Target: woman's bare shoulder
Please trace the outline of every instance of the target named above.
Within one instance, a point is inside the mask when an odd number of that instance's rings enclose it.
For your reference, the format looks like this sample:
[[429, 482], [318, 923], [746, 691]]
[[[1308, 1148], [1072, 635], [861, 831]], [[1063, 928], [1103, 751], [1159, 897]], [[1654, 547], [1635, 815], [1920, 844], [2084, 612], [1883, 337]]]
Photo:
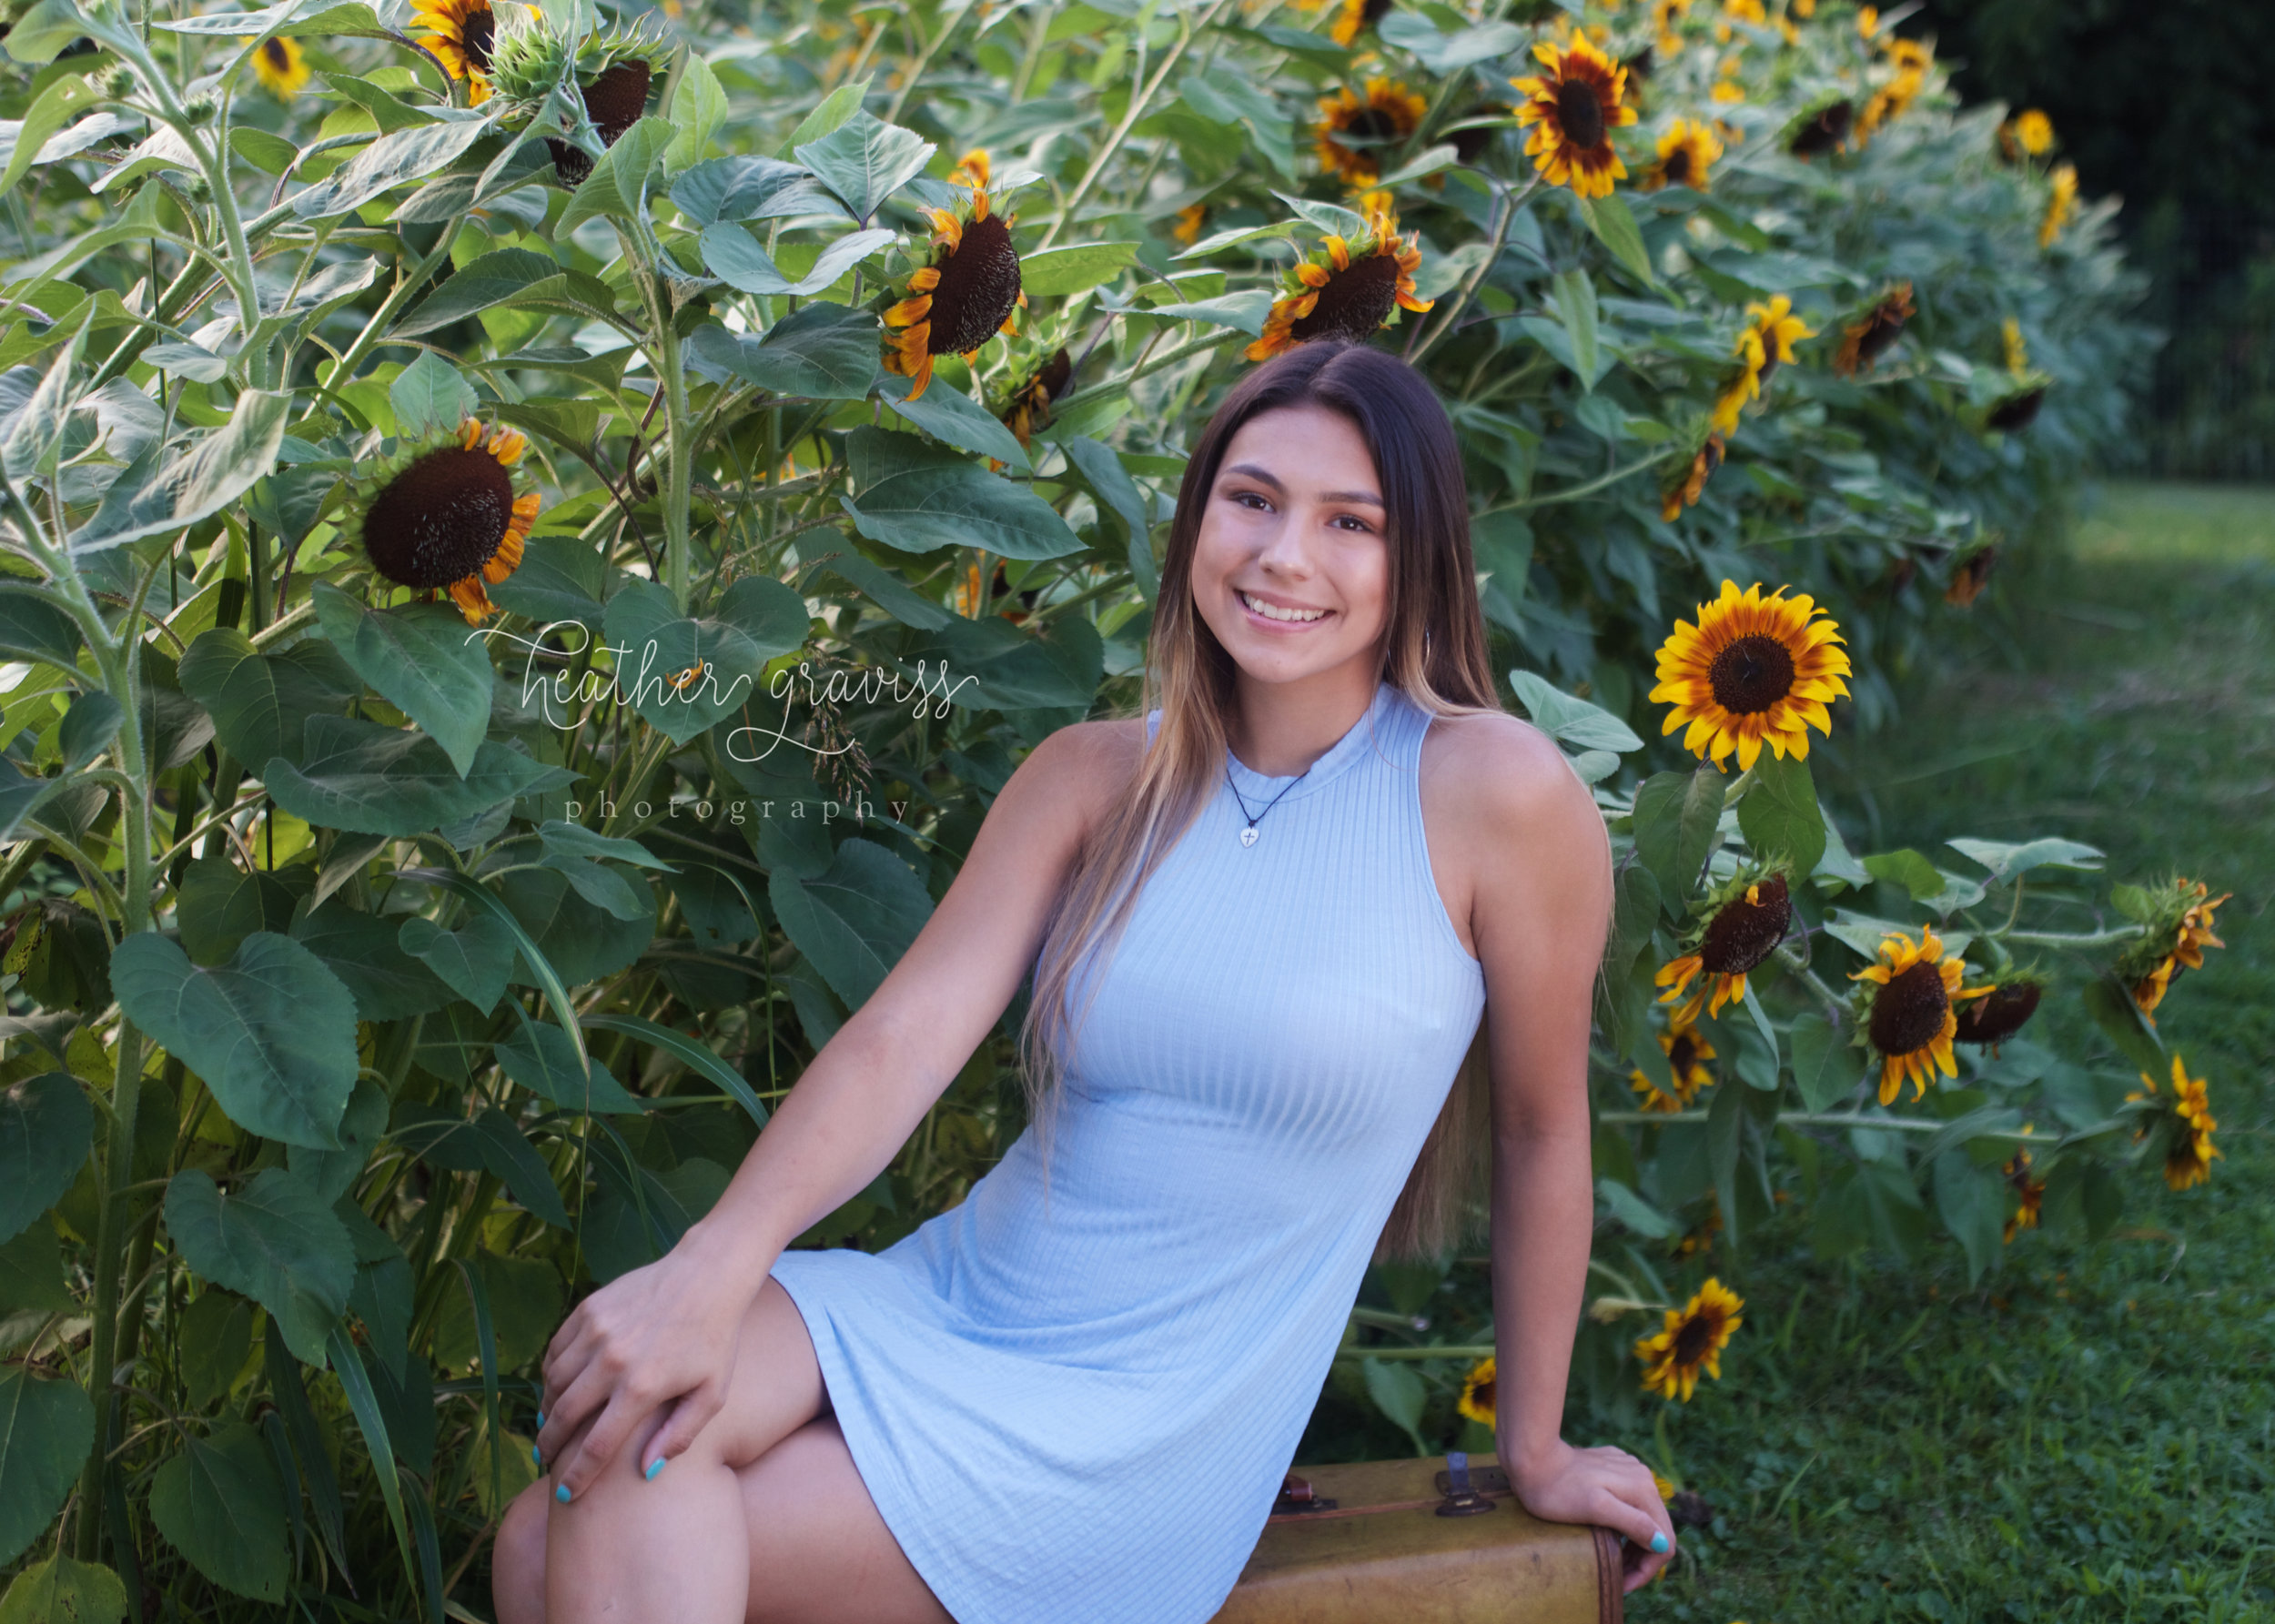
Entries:
[[1056, 730], [1030, 751], [1006, 788], [1005, 795], [1013, 795], [1040, 815], [1060, 822], [1078, 837], [1095, 826], [1115, 802], [1126, 793], [1134, 778], [1145, 736], [1142, 718], [1087, 720]]
[[1532, 722], [1504, 711], [1440, 716], [1426, 733], [1421, 766], [1426, 784], [1435, 782], [1457, 822], [1477, 822], [1505, 828], [1507, 817], [1570, 816], [1578, 808], [1595, 817], [1593, 800], [1552, 738]]

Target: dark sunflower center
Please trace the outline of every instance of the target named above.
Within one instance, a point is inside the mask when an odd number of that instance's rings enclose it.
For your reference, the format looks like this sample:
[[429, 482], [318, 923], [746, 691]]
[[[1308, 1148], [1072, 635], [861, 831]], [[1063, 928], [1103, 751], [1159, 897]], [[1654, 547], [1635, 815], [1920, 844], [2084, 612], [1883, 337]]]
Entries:
[[1046, 401], [1058, 398], [1065, 390], [1071, 378], [1072, 365], [1067, 350], [1062, 348], [1057, 350], [1044, 367], [1038, 370], [1030, 388], [1040, 390]]
[[1710, 667], [1709, 681], [1715, 700], [1725, 710], [1739, 716], [1766, 711], [1791, 693], [1796, 671], [1790, 651], [1774, 637], [1754, 632], [1735, 640], [1717, 655]]
[[932, 294], [927, 347], [932, 355], [975, 351], [998, 330], [1014, 308], [1021, 291], [1019, 262], [1007, 228], [999, 216], [992, 214], [964, 226], [959, 246], [937, 264], [941, 278]]
[[1900, 335], [1905, 326], [1905, 317], [1899, 309], [1885, 305], [1875, 313], [1859, 342], [1860, 352], [1868, 358], [1876, 358], [1891, 346]]
[[2017, 429], [2027, 427], [2035, 420], [2045, 396], [2045, 389], [2040, 387], [2012, 397], [1995, 407], [1988, 416], [1988, 426], [2002, 430]]
[[1906, 1055], [1925, 1047], [1941, 1033], [1950, 1001], [1940, 973], [1933, 963], [1918, 963], [1895, 976], [1876, 994], [1868, 1029], [1872, 1043], [1884, 1055]]
[[1297, 342], [1339, 336], [1364, 342], [1387, 318], [1396, 298], [1399, 272], [1396, 258], [1390, 255], [1372, 253], [1355, 258], [1348, 269], [1332, 274], [1327, 287], [1319, 289], [1312, 313], [1293, 322], [1289, 334]]
[[1715, 974], [1747, 973], [1769, 957], [1785, 935], [1792, 916], [1789, 893], [1783, 876], [1773, 875], [1756, 887], [1759, 903], [1749, 903], [1742, 894], [1722, 907], [1706, 928], [1698, 951], [1704, 970]]
[[279, 72], [287, 71], [289, 66], [289, 55], [282, 38], [273, 37], [265, 42], [261, 47], [264, 57], [272, 68]]
[[1594, 86], [1586, 80], [1566, 79], [1560, 82], [1556, 96], [1558, 120], [1568, 142], [1582, 148], [1592, 148], [1602, 144], [1606, 133], [1605, 115]]
[[1703, 1359], [1713, 1347], [1717, 1321], [1705, 1314], [1697, 1314], [1687, 1318], [1676, 1334], [1672, 1349], [1676, 1363], [1684, 1366], [1694, 1365]]
[[372, 499], [364, 519], [365, 546], [379, 572], [399, 584], [422, 590], [440, 589], [474, 574], [495, 555], [511, 523], [513, 494], [510, 473], [488, 451], [452, 445], [419, 457]]
[[1403, 133], [1393, 116], [1382, 109], [1370, 106], [1354, 114], [1345, 126], [1350, 134], [1368, 142], [1385, 143], [1398, 139]]
[[[652, 73], [645, 60], [635, 59], [614, 64], [581, 89], [586, 110], [605, 147], [612, 146], [643, 113]], [[576, 187], [592, 173], [592, 158], [571, 142], [547, 136], [558, 177], [565, 186]]]
[[1693, 176], [1693, 156], [1690, 149], [1685, 146], [1677, 148], [1665, 158], [1663, 174], [1669, 184], [1688, 185]]
[[1989, 995], [1963, 1004], [1957, 1012], [1956, 1037], [1960, 1041], [1980, 1044], [2000, 1042], [2020, 1029], [2034, 1014], [2043, 990], [2036, 983], [2019, 982], [1998, 986]]
[[1670, 1066], [1678, 1081], [1684, 1079], [1696, 1059], [1696, 1044], [1688, 1034], [1676, 1037], [1669, 1053]]
[[1497, 1381], [1489, 1379], [1478, 1383], [1473, 1387], [1471, 1394], [1473, 1406], [1490, 1411], [1496, 1410], [1496, 1394]]
[[460, 42], [463, 52], [473, 68], [486, 75], [490, 67], [494, 37], [494, 14], [486, 6], [468, 13], [460, 24]]

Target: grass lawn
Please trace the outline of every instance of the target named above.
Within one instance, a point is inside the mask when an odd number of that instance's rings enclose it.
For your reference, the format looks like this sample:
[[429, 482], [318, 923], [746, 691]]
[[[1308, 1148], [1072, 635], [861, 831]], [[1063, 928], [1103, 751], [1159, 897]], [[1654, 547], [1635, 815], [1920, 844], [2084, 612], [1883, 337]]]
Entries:
[[1721, 1272], [1747, 1299], [1746, 1324], [1690, 1405], [1667, 1407], [1665, 1437], [1684, 1478], [1717, 1512], [1712, 1528], [1687, 1532], [1681, 1564], [1629, 1604], [1637, 1623], [1915, 1619], [2240, 1620], [2275, 1619], [2275, 489], [2139, 484], [2099, 490], [2068, 556], [1995, 576], [1935, 670], [1916, 681], [1904, 721], [1871, 753], [1920, 764], [1867, 799], [1830, 772], [1818, 781], [1843, 812], [1925, 852], [1946, 836], [2058, 833], [2101, 847], [2117, 876], [2138, 880], [2169, 865], [2234, 894], [2216, 922], [2228, 946], [2174, 985], [2159, 1027], [2208, 1084], [2223, 1153], [2209, 1186], [2174, 1195], [2150, 1173], [2128, 1181], [2127, 1215], [2099, 1247], [2025, 1231], [1996, 1273], [1970, 1290], [1956, 1243], [1938, 1239], [1923, 1272], [1867, 1259], [1830, 1266], [1815, 1261], [1796, 1221], [1768, 1228]]

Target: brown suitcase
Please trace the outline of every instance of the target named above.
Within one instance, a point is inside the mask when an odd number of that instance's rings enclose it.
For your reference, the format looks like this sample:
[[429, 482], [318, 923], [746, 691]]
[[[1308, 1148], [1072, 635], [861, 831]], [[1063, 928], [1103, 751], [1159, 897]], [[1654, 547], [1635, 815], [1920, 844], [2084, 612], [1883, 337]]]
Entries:
[[1258, 1545], [1214, 1624], [1619, 1624], [1624, 1615], [1621, 1546], [1618, 1536], [1599, 1527], [1543, 1523], [1522, 1509], [1491, 1455], [1448, 1456], [1317, 1467], [1289, 1474]]

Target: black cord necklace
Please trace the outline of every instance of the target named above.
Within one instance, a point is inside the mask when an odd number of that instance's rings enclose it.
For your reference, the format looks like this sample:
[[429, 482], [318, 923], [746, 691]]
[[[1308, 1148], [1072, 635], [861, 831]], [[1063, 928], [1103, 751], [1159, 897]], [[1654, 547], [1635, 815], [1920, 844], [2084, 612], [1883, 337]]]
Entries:
[[1246, 803], [1229, 772], [1229, 751], [1225, 779], [1239, 804], [1246, 825], [1239, 832], [1240, 843], [1245, 847], [1252, 846], [1259, 838], [1258, 824], [1266, 813], [1311, 770], [1308, 767], [1273, 797], [1259, 812], [1249, 815]]

